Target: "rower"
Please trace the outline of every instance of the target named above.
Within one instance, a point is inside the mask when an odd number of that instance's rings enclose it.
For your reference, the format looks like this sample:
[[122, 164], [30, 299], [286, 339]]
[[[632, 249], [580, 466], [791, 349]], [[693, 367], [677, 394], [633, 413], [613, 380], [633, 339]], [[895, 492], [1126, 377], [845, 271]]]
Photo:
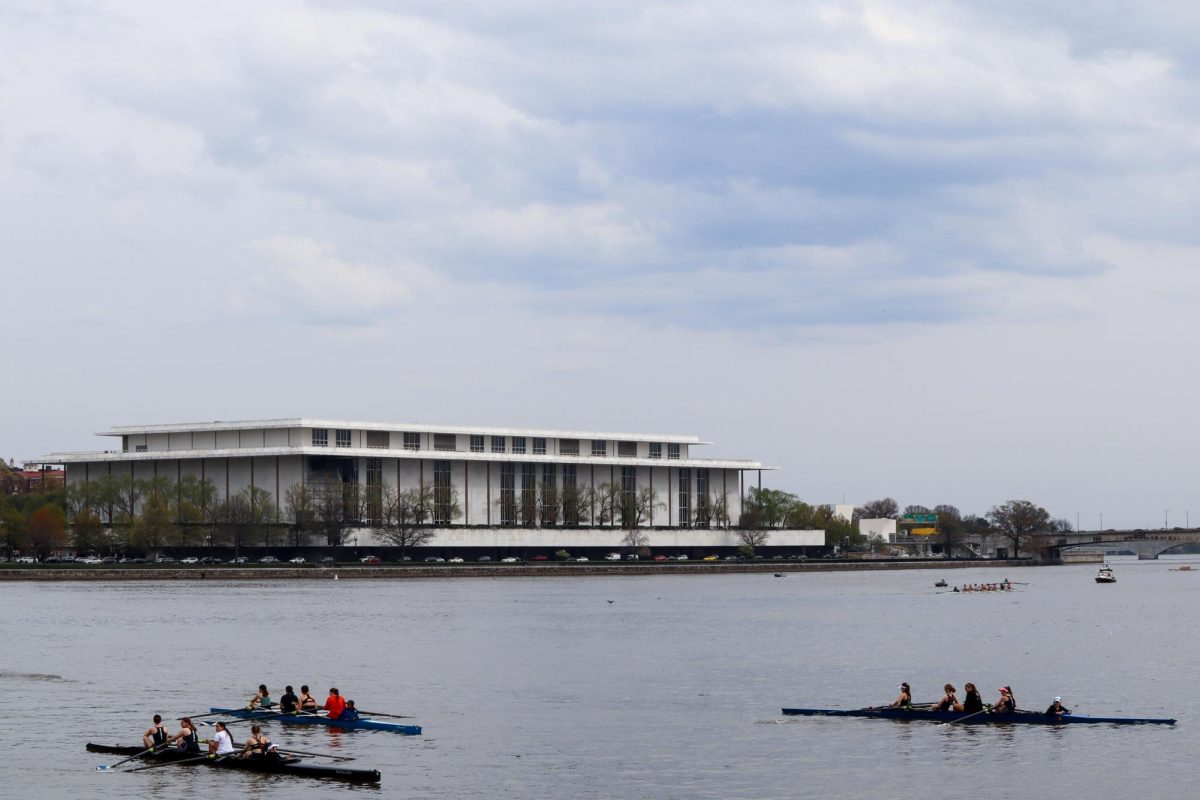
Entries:
[[337, 719], [344, 721], [356, 721], [360, 719], [360, 715], [355, 706], [355, 702], [351, 699], [346, 701], [346, 706]]
[[280, 712], [284, 714], [295, 714], [300, 701], [294, 692], [292, 686], [288, 685], [284, 694], [280, 699]]
[[171, 742], [177, 742], [178, 749], [182, 752], [187, 753], [199, 753], [200, 751], [198, 735], [197, 730], [189, 717], [185, 717], [180, 720], [181, 725], [181, 729], [178, 733], [171, 737]]
[[275, 705], [265, 684], [260, 684], [258, 690], [249, 702], [248, 708], [252, 710], [257, 709], [268, 709]]
[[217, 755], [232, 755], [235, 751], [231, 737], [226, 727], [224, 722], [218, 721], [215, 725], [214, 739], [209, 742], [209, 753]]
[[262, 733], [261, 727], [257, 722], [251, 725], [251, 734], [245, 741], [240, 757], [264, 757], [275, 754], [275, 747], [266, 735]]
[[1063, 706], [1061, 697], [1056, 696], [1051, 704], [1046, 711], [1046, 716], [1051, 717], [1059, 717], [1071, 713], [1069, 709]]
[[338, 688], [330, 688], [330, 693], [323, 707], [328, 713], [330, 719], [338, 719], [346, 707], [345, 700], [341, 697]]
[[162, 725], [162, 716], [156, 713], [153, 717], [153, 723], [151, 727], [147, 729], [143, 735], [143, 741], [146, 749], [156, 749], [160, 748], [167, 742], [168, 738], [167, 731]]
[[300, 710], [303, 712], [316, 712], [318, 707], [315, 698], [310, 694], [308, 685], [302, 685], [300, 696]]
[[983, 705], [981, 697], [975, 685], [968, 681], [964, 686], [965, 694], [961, 710], [967, 713], [978, 713], [983, 711]]
[[934, 711], [950, 711], [961, 710], [961, 707], [957, 700], [955, 687], [951, 684], [947, 683], [944, 687], [945, 694], [943, 698], [931, 708]]
[[993, 713], [1010, 713], [1016, 710], [1015, 700], [1008, 686], [1004, 686], [999, 688], [1000, 697], [993, 707]]
[[906, 708], [912, 705], [912, 701], [910, 688], [906, 681], [900, 684], [900, 692], [896, 700], [888, 707], [893, 708]]

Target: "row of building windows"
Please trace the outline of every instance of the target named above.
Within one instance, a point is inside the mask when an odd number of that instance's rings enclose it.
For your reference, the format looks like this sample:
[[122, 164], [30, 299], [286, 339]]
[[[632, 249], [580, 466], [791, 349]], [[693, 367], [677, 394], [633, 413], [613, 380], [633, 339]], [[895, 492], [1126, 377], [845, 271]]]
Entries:
[[[490, 452], [523, 455], [531, 451], [533, 455], [546, 455], [548, 451], [546, 437], [500, 436], [491, 436]], [[434, 451], [457, 451], [457, 435], [450, 433], [434, 433], [432, 442]], [[390, 434], [386, 431], [366, 431], [366, 448], [387, 449], [390, 445]], [[580, 441], [576, 439], [558, 439], [558, 454], [566, 456], [578, 456], [580, 452]], [[617, 456], [625, 458], [637, 458], [637, 441], [617, 441]], [[403, 432], [403, 449], [418, 452], [421, 448], [421, 433]], [[329, 447], [329, 429], [315, 427], [312, 431], [312, 445], [316, 447]], [[351, 448], [352, 435], [349, 429], [336, 429], [335, 434], [336, 447]], [[608, 457], [608, 442], [604, 440], [591, 440], [590, 453], [593, 457]], [[485, 453], [486, 437], [482, 435], [471, 435], [469, 442], [470, 453]], [[650, 441], [648, 455], [650, 459], [661, 459], [663, 455], [662, 443]], [[680, 444], [667, 443], [667, 460], [679, 460], [681, 453]]]

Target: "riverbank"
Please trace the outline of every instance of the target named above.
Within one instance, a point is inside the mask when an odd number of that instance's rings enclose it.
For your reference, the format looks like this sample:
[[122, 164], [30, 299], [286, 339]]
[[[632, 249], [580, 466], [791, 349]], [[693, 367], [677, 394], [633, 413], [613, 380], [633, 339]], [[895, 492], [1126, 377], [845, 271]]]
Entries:
[[857, 560], [848, 559], [799, 562], [618, 562], [588, 563], [528, 562], [513, 564], [460, 564], [348, 565], [311, 567], [269, 566], [166, 566], [92, 567], [0, 566], [0, 581], [68, 581], [87, 582], [110, 581], [296, 580], [353, 580], [462, 578], [551, 577], [626, 575], [765, 573], [793, 574], [844, 571], [929, 570], [949, 570], [973, 568], [1009, 568], [1039, 566], [1031, 560], [941, 560], [937, 559]]

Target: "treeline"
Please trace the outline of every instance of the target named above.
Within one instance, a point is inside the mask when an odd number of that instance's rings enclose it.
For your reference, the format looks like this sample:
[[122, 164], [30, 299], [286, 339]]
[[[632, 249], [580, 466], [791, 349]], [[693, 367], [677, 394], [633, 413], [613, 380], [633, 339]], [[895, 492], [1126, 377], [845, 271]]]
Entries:
[[896, 519], [909, 514], [937, 514], [935, 539], [949, 556], [960, 544], [966, 535], [999, 536], [1011, 543], [1013, 555], [1018, 555], [1021, 547], [1034, 533], [1063, 533], [1075, 530], [1070, 521], [1064, 518], [1053, 518], [1046, 509], [1028, 500], [1011, 500], [993, 507], [983, 515], [963, 515], [954, 505], [944, 504], [929, 507], [921, 505], [908, 505], [901, 511], [896, 500], [889, 497], [867, 503], [855, 509], [855, 519]]

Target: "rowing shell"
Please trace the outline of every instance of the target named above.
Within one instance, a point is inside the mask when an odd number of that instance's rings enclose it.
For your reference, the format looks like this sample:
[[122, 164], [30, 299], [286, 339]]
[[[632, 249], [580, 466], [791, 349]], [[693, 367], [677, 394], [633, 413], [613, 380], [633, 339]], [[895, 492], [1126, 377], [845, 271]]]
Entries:
[[[325, 765], [294, 761], [280, 761], [269, 758], [251, 757], [247, 758], [229, 757], [221, 759], [198, 759], [197, 754], [171, 749], [143, 755], [144, 759], [151, 761], [168, 762], [189, 760], [193, 764], [233, 770], [337, 780], [353, 783], [380, 783], [381, 776], [378, 770], [346, 767], [338, 765]], [[87, 743], [86, 749], [90, 752], [129, 756], [137, 755], [146, 749], [141, 746], [122, 746]]]
[[342, 729], [386, 731], [408, 735], [419, 735], [423, 732], [421, 726], [402, 724], [364, 717], [352, 721], [333, 719], [317, 714], [308, 714], [282, 715], [276, 710], [257, 710], [212, 707], [209, 711], [213, 714], [222, 714], [232, 717], [251, 720], [260, 719], [298, 725], [320, 725]]
[[977, 713], [938, 711], [927, 709], [899, 708], [855, 709], [844, 710], [838, 709], [783, 708], [782, 713], [786, 715], [878, 718], [904, 720], [922, 720], [971, 724], [1037, 724], [1041, 725], [1086, 724], [1140, 725], [1149, 724], [1175, 725], [1176, 719], [1158, 718], [1105, 717], [1074, 715], [1048, 715], [1027, 711], [996, 713], [991, 712]]

